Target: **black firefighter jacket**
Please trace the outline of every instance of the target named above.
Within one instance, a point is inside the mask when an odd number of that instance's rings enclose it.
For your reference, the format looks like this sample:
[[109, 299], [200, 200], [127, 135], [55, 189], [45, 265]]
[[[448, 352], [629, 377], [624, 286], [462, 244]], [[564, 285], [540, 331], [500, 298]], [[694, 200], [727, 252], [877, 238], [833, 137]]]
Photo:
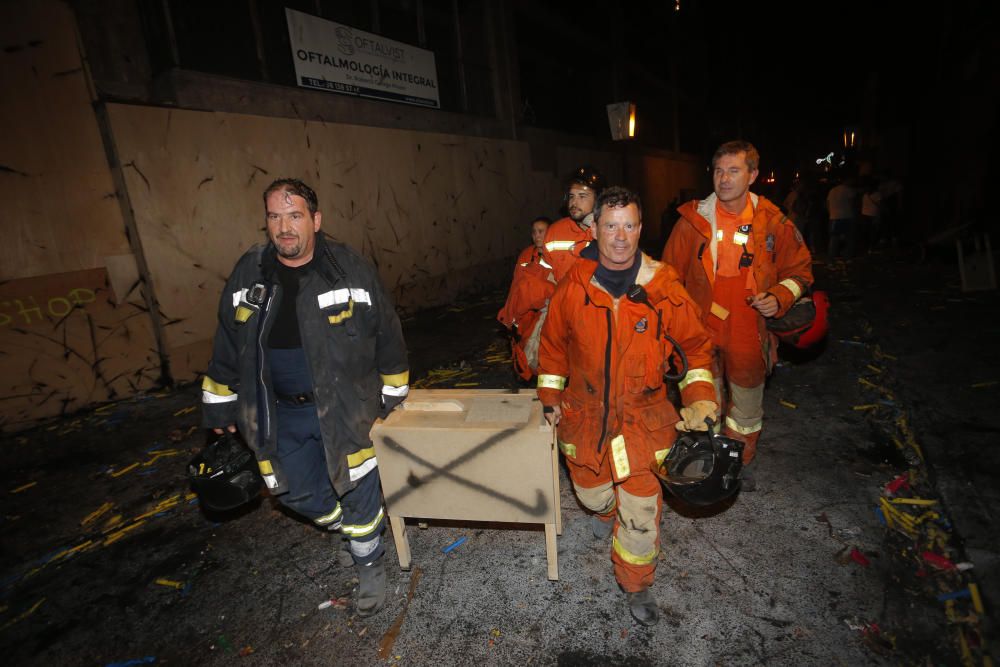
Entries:
[[[379, 411], [383, 385], [388, 388], [403, 387], [408, 383], [408, 361], [399, 319], [373, 265], [349, 247], [317, 233], [315, 251], [320, 260], [301, 282], [296, 304], [302, 343], [313, 380], [313, 390], [325, 449], [329, 476], [338, 495], [343, 495], [377, 464], [369, 432]], [[243, 255], [227, 281], [218, 309], [219, 324], [214, 340], [213, 353], [203, 385], [203, 425], [207, 428], [221, 428], [235, 423], [255, 453], [271, 493], [287, 492], [287, 483], [276, 456], [275, 398], [263, 352], [282, 294], [274, 272], [278, 261], [273, 244], [253, 247]]]

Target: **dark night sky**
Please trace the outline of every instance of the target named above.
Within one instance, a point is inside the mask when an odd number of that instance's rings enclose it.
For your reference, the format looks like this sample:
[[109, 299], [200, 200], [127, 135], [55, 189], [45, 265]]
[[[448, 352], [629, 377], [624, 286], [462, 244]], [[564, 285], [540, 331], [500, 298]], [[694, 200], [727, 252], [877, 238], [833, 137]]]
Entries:
[[565, 127], [568, 104], [591, 118], [575, 131], [604, 132], [603, 106], [625, 98], [638, 102], [639, 140], [667, 149], [673, 145], [671, 78], [676, 75], [682, 96], [679, 131], [682, 151], [705, 155], [720, 142], [738, 136], [756, 142], [771, 165], [787, 169], [841, 147], [844, 128], [857, 129], [859, 140], [871, 139], [872, 133], [908, 125], [951, 92], [942, 87], [974, 46], [995, 39], [977, 0], [961, 0], [925, 7], [913, 2], [844, 0], [833, 2], [733, 2], [718, 0], [681, 0], [681, 12], [673, 12], [674, 0], [607, 5], [594, 12], [568, 0], [539, 0], [518, 4], [518, 44], [522, 59], [522, 94], [538, 108], [540, 126]]
[[935, 89], [969, 48], [960, 40], [996, 40], [979, 18], [978, 2], [922, 6], [917, 3], [844, 1], [834, 2], [723, 2], [716, 0], [681, 0], [681, 13], [672, 12], [673, 1], [638, 4], [645, 10], [625, 10], [625, 48], [646, 63], [665, 62], [671, 53], [678, 64], [681, 89], [698, 101], [689, 110], [680, 132], [704, 134], [702, 152], [724, 138], [738, 134], [759, 144], [763, 152], [786, 164], [804, 154], [819, 156], [838, 148], [845, 127], [862, 128], [888, 129], [913, 122], [915, 110], [927, 104], [926, 96], [939, 94]]

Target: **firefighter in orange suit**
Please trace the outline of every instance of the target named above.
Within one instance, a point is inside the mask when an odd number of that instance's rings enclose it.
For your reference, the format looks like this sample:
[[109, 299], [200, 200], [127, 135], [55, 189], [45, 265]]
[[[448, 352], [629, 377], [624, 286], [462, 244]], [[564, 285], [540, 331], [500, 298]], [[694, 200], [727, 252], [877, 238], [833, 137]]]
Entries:
[[[598, 197], [592, 234], [597, 243], [587, 248], [558, 287], [550, 303], [539, 350], [538, 394], [550, 423], [558, 424], [558, 439], [579, 501], [594, 514], [590, 523], [595, 536], [603, 539], [613, 533], [611, 557], [617, 581], [627, 594], [630, 611], [639, 622], [650, 626], [658, 620], [658, 608], [650, 591], [658, 555], [662, 486], [653, 472], [675, 442], [677, 430], [707, 430], [706, 419], [718, 416], [711, 366], [711, 342], [700, 322], [699, 312], [671, 268], [638, 252], [642, 207], [637, 195], [621, 187], [610, 187]], [[680, 384], [683, 407], [679, 415], [668, 398], [664, 377], [675, 343], [686, 356], [688, 369]]]
[[529, 381], [536, 371], [538, 343], [549, 300], [555, 289], [555, 283], [550, 266], [542, 259], [541, 250], [550, 220], [541, 216], [532, 222], [532, 245], [523, 250], [517, 260], [511, 285], [505, 305], [499, 312], [497, 318], [508, 330], [511, 340], [514, 369], [521, 378]]
[[[813, 283], [810, 253], [795, 225], [770, 201], [748, 191], [758, 174], [759, 154], [750, 142], [732, 141], [721, 145], [713, 156], [713, 176], [714, 194], [703, 200], [693, 200], [679, 207], [680, 217], [665, 245], [662, 260], [676, 269], [682, 283], [701, 310], [706, 329], [710, 332], [716, 351], [715, 374], [720, 405], [724, 389], [722, 379], [729, 387], [723, 434], [746, 442], [743, 457], [745, 465], [753, 461], [762, 426], [764, 382], [776, 358], [776, 339], [766, 330], [766, 318], [781, 317]], [[742, 488], [746, 492], [756, 487], [751, 468], [744, 468]]]
[[558, 220], [550, 226], [546, 233], [544, 246], [542, 250], [543, 258], [552, 268], [556, 282], [562, 280], [579, 256], [581, 251], [589, 245], [592, 238], [591, 227], [595, 202], [605, 184], [603, 175], [594, 168], [587, 166], [581, 166], [569, 175], [565, 203], [569, 216]]

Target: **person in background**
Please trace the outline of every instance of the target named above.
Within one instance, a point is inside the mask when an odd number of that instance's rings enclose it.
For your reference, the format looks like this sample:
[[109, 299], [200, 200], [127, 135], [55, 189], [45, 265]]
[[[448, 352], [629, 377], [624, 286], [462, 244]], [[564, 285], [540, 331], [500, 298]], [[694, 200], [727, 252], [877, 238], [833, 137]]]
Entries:
[[855, 179], [851, 176], [846, 176], [828, 192], [826, 201], [829, 219], [829, 235], [828, 258], [832, 260], [838, 257], [852, 258], [855, 253], [858, 233], [857, 228], [857, 222], [860, 200], [860, 193], [855, 184]]
[[590, 166], [582, 166], [572, 172], [567, 180], [567, 188], [565, 203], [569, 216], [556, 221], [547, 229], [543, 251], [543, 258], [552, 268], [553, 274], [557, 282], [565, 276], [584, 248], [590, 244], [592, 237], [590, 228], [593, 220], [593, 212], [596, 200], [604, 186], [605, 181], [602, 174]]
[[536, 374], [538, 343], [550, 298], [556, 287], [551, 268], [542, 256], [545, 236], [551, 221], [547, 217], [538, 217], [532, 223], [531, 232], [532, 244], [521, 252], [515, 265], [513, 277], [506, 301], [497, 318], [507, 329], [511, 341], [514, 370], [523, 380], [529, 380]]
[[751, 142], [731, 140], [717, 148], [712, 160], [714, 193], [703, 200], [692, 200], [680, 208], [681, 216], [664, 248], [662, 260], [677, 270], [681, 282], [701, 310], [703, 324], [710, 333], [715, 350], [714, 377], [718, 383], [716, 399], [724, 408], [723, 434], [744, 442], [742, 490], [751, 492], [757, 487], [753, 466], [763, 423], [763, 397], [766, 377], [776, 360], [777, 339], [766, 329], [766, 319], [783, 316], [812, 285], [811, 255], [795, 225], [771, 201], [748, 190], [759, 174], [759, 154]]

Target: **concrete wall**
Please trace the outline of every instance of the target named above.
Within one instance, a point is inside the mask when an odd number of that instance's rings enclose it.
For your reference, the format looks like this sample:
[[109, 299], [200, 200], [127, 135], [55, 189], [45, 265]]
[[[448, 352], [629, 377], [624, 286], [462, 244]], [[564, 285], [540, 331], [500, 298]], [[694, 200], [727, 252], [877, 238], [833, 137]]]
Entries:
[[[0, 108], [5, 137], [0, 147], [0, 193], [8, 208], [0, 256], [0, 429], [17, 429], [49, 416], [156, 387], [162, 380], [195, 381], [207, 364], [222, 283], [243, 250], [264, 239], [261, 192], [272, 179], [291, 175], [306, 180], [318, 191], [325, 230], [373, 259], [403, 313], [449, 302], [460, 295], [506, 285], [514, 255], [530, 242], [528, 223], [536, 215], [558, 216], [565, 174], [581, 163], [593, 163], [617, 183], [625, 176], [643, 192], [648, 220], [658, 218], [664, 200], [698, 179], [692, 162], [674, 155], [636, 155], [624, 166], [621, 152], [599, 148], [586, 140], [531, 129], [505, 139], [498, 121], [462, 123], [460, 114], [444, 114], [424, 131], [411, 125], [431, 112], [404, 107], [391, 105], [395, 126], [381, 127], [364, 111], [376, 102], [359, 99], [353, 119], [344, 119], [348, 99], [327, 94], [227, 81], [240, 110], [199, 111], [146, 104], [109, 104], [96, 97], [78, 44], [73, 15], [62, 2], [0, 4], [0, 83], [14, 94]], [[260, 116], [249, 112], [255, 96], [273, 97], [285, 91], [294, 96], [310, 95], [316, 109], [335, 97], [338, 123], [318, 113], [290, 118], [281, 105], [263, 104]], [[192, 78], [183, 89], [189, 97], [197, 90]]]

